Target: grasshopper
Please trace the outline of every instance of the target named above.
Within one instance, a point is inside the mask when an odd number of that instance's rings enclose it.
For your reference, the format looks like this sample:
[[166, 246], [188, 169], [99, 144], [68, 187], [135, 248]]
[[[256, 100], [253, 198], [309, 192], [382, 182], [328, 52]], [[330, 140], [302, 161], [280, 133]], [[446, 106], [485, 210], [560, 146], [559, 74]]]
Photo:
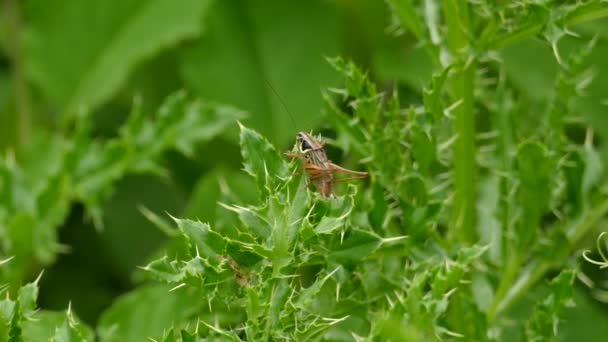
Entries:
[[[326, 152], [323, 148], [325, 142], [320, 139], [316, 139], [304, 132], [299, 132], [296, 136], [296, 146], [297, 152], [285, 152], [285, 155], [292, 158], [300, 158], [303, 163], [304, 170], [309, 176], [309, 182], [311, 181], [320, 193], [325, 197], [329, 197], [333, 195], [333, 184], [339, 182], [357, 179], [366, 178], [369, 173], [350, 170], [335, 164], [327, 158]], [[334, 174], [338, 173], [350, 174], [354, 176], [348, 178], [334, 179]]]

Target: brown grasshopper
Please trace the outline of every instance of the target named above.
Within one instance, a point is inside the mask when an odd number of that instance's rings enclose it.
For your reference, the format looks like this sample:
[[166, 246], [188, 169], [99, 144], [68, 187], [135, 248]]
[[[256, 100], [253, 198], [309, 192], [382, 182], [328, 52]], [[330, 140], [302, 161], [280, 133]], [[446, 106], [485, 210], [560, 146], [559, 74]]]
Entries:
[[[310, 179], [320, 193], [325, 197], [330, 197], [333, 193], [333, 184], [339, 182], [357, 179], [366, 178], [369, 173], [350, 170], [335, 164], [329, 160], [323, 147], [325, 143], [320, 139], [316, 139], [304, 132], [299, 132], [296, 137], [296, 144], [297, 152], [285, 152], [285, 155], [294, 158], [300, 158], [303, 163], [304, 171], [309, 175]], [[334, 174], [341, 173], [353, 175], [353, 177], [338, 179], [334, 179]]]

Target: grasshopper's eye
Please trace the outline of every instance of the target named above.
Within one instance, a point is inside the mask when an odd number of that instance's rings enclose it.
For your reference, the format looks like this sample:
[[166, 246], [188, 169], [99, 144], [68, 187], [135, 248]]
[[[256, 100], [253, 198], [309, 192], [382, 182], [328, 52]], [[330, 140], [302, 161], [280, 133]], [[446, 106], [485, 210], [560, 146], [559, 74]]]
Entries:
[[303, 134], [299, 133], [297, 136], [297, 141], [299, 146], [301, 150], [301, 152], [305, 152], [305, 151], [313, 149], [309, 142], [308, 141]]
[[301, 141], [302, 151], [312, 150], [313, 149], [311, 145], [306, 140], [302, 139]]

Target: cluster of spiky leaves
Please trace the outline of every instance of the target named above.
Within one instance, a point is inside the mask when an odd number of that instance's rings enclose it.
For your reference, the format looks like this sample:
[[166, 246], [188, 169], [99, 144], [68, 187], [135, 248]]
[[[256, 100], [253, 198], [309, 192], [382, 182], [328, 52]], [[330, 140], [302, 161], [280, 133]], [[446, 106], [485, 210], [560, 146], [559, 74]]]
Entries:
[[178, 257], [165, 257], [151, 263], [145, 267], [152, 275], [173, 285], [173, 291], [183, 291], [182, 287], [194, 287], [201, 290], [204, 313], [194, 318], [192, 323], [200, 336], [223, 336], [232, 340], [304, 340], [319, 339], [350, 340], [353, 336], [366, 337], [444, 336], [450, 333], [444, 321], [450, 297], [456, 291], [484, 250], [478, 247], [464, 248], [457, 253], [436, 253], [443, 250], [435, 243], [414, 253], [408, 239], [371, 222], [365, 210], [374, 208], [371, 189], [360, 192], [356, 186], [349, 186], [345, 193], [327, 201], [319, 195], [303, 189], [305, 175], [299, 183], [292, 175], [293, 169], [265, 139], [250, 129], [241, 126], [241, 143], [245, 170], [257, 179], [262, 200], [258, 206], [224, 205], [238, 216], [239, 221], [234, 225], [214, 228], [197, 221], [175, 219], [185, 248]]
[[[162, 174], [162, 153], [169, 149], [176, 149], [185, 154], [192, 153], [193, 145], [209, 140], [242, 115], [233, 108], [189, 100], [184, 93], [177, 93], [167, 99], [155, 115], [148, 116], [140, 110], [140, 105], [136, 102], [127, 122], [121, 127], [119, 136], [103, 141], [93, 140], [86, 122], [81, 121], [70, 137], [48, 135], [31, 148], [21, 166], [9, 155], [0, 159], [0, 201], [4, 204], [0, 208], [0, 237], [2, 254], [12, 258], [0, 268], [2, 279], [13, 285], [19, 284], [31, 266], [39, 263], [46, 264], [52, 263], [62, 247], [58, 243], [58, 229], [65, 221], [72, 205], [77, 202], [84, 203], [93, 220], [101, 223], [101, 206], [111, 194], [114, 184], [127, 174], [140, 173], [151, 173]], [[19, 289], [19, 299], [15, 302], [8, 299], [4, 300], [3, 323], [10, 323], [10, 330], [0, 332], [0, 341], [8, 336], [20, 340], [20, 319], [39, 320], [39, 316], [32, 316], [35, 308], [35, 294], [23, 300], [21, 293], [37, 293], [37, 284], [31, 284]], [[69, 310], [63, 322], [71, 327], [73, 321], [72, 314]], [[57, 319], [50, 317], [46, 322], [56, 323]]]
[[[37, 299], [39, 290], [38, 285], [40, 276], [36, 281], [20, 287], [15, 299], [11, 299], [6, 293], [8, 289], [7, 286], [1, 286], [0, 293], [7, 298], [0, 300], [0, 338], [4, 341], [37, 341], [41, 340], [58, 341], [91, 341], [95, 338], [93, 332], [88, 326], [81, 324], [69, 307], [65, 313], [45, 311], [41, 312], [37, 310]], [[1, 262], [0, 265], [10, 261], [10, 259]]]
[[[222, 205], [239, 219], [213, 227], [197, 221], [175, 219], [184, 249], [176, 251], [177, 257], [163, 257], [144, 268], [157, 278], [168, 282], [176, 293], [192, 287], [198, 290], [200, 312], [173, 327], [185, 332], [233, 340], [308, 339], [349, 340], [424, 340], [458, 335], [475, 340], [490, 340], [503, 335], [503, 327], [494, 318], [506, 315], [510, 304], [538, 281], [551, 266], [565, 266], [573, 240], [588, 228], [598, 208], [589, 191], [597, 183], [598, 161], [590, 141], [579, 145], [557, 130], [566, 124], [550, 125], [537, 136], [519, 137], [515, 127], [494, 127], [519, 143], [510, 143], [502, 154], [480, 153], [479, 163], [482, 194], [479, 198], [480, 220], [489, 226], [477, 229], [483, 244], [466, 248], [447, 232], [452, 201], [451, 171], [454, 160], [449, 148], [454, 139], [449, 128], [451, 121], [450, 108], [444, 106], [443, 86], [450, 73], [449, 66], [426, 88], [424, 105], [401, 110], [397, 93], [385, 98], [357, 67], [338, 58], [330, 61], [345, 77], [345, 88], [326, 92], [327, 116], [340, 137], [333, 143], [362, 158], [371, 173], [371, 182], [360, 186], [351, 185], [335, 198], [327, 199], [304, 189], [304, 175], [299, 182], [274, 147], [255, 132], [241, 125], [241, 145], [245, 171], [256, 179], [261, 199], [257, 206]], [[548, 339], [557, 334], [559, 318], [572, 297], [573, 271], [565, 270], [552, 282], [547, 299], [536, 307], [522, 331], [529, 339]], [[486, 144], [500, 144], [501, 135], [481, 134]], [[165, 340], [179, 340], [172, 330], [164, 336]], [[493, 191], [501, 196], [489, 200], [484, 193]], [[551, 118], [555, 110], [552, 104], [546, 115]], [[572, 194], [582, 202], [573, 206]], [[557, 81], [558, 90], [565, 83]]]

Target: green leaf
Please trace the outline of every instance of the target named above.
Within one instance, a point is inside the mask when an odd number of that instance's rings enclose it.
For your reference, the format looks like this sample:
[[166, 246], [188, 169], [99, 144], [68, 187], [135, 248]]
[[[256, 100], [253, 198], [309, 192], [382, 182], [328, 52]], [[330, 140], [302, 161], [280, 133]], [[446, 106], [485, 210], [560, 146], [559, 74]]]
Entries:
[[[337, 50], [336, 42], [339, 34], [336, 25], [338, 18], [335, 6], [322, 0], [309, 1], [305, 3], [285, 3], [268, 0], [261, 0], [254, 3], [238, 1], [216, 1], [209, 14], [204, 37], [181, 53], [181, 75], [188, 85], [201, 97], [225, 103], [230, 103], [249, 112], [252, 117], [245, 124], [262, 133], [274, 143], [282, 145], [293, 139], [297, 131], [312, 127], [321, 122], [319, 87], [336, 83], [336, 76], [323, 60], [322, 56], [335, 54]], [[286, 41], [298, 42], [290, 48], [284, 49]], [[283, 106], [279, 97], [286, 103], [287, 111]]]
[[554, 80], [558, 70], [558, 66], [552, 55], [551, 49], [546, 45], [537, 40], [528, 39], [512, 45], [501, 50], [500, 54], [504, 60], [504, 64], [508, 79], [512, 81], [515, 87], [520, 90], [527, 97], [533, 100], [546, 100], [551, 98]]
[[444, 106], [442, 100], [442, 95], [444, 88], [444, 86], [451, 68], [446, 66], [440, 73], [433, 75], [431, 82], [430, 87], [423, 89], [423, 97], [425, 108], [432, 116], [436, 121], [444, 115]]
[[117, 92], [126, 80], [133, 67], [145, 59], [156, 54], [166, 47], [196, 36], [201, 32], [201, 18], [207, 11], [212, 1], [185, 0], [179, 3], [169, 3], [163, 0], [139, 1], [111, 1], [84, 3], [72, 0], [63, 0], [50, 7], [43, 1], [35, 1], [28, 3], [26, 10], [29, 24], [25, 33], [26, 66], [28, 74], [36, 85], [42, 89], [45, 96], [55, 105], [72, 115], [83, 107], [90, 109], [96, 107], [106, 101]]
[[422, 26], [423, 25], [420, 19], [417, 15], [417, 11], [412, 0], [389, 0], [388, 3], [391, 7], [398, 20], [401, 27], [408, 30], [413, 33], [416, 38], [420, 40], [424, 39], [424, 30]]
[[187, 238], [193, 249], [191, 252], [193, 256], [199, 255], [209, 257], [216, 261], [220, 260], [221, 256], [225, 254], [226, 246], [226, 242], [220, 234], [212, 230], [209, 225], [201, 222], [184, 219], [174, 219], [183, 235]]
[[314, 229], [317, 234], [333, 234], [338, 230], [342, 230], [348, 222], [354, 207], [354, 197], [356, 194], [356, 190], [352, 190], [351, 186], [351, 193], [346, 195], [335, 198], [330, 201], [318, 204], [315, 208], [315, 215], [321, 216], [320, 220], [316, 225]]
[[66, 319], [66, 312], [56, 312], [43, 310], [36, 312], [34, 319], [36, 320], [26, 320], [22, 322], [23, 330], [23, 336], [26, 341], [49, 341], [56, 330], [56, 329], [62, 325]]
[[[190, 197], [188, 205], [183, 216], [192, 218], [195, 217], [205, 218], [213, 225], [221, 226], [226, 222], [230, 222], [230, 218], [225, 214], [225, 207], [219, 203], [254, 203], [257, 198], [258, 193], [253, 179], [240, 170], [224, 167], [219, 167], [199, 178]], [[237, 211], [233, 205], [229, 210], [237, 212], [242, 221], [245, 226], [254, 227], [259, 227], [259, 224], [250, 224], [244, 223], [250, 218], [255, 220], [255, 215], [248, 212]]]
[[180, 336], [181, 334], [181, 342], [196, 342], [196, 334], [191, 334], [186, 331], [187, 330], [182, 330]]
[[403, 180], [399, 182], [400, 195], [402, 199], [412, 206], [417, 207], [422, 207], [426, 206], [428, 199], [428, 195], [425, 182], [423, 178], [417, 174], [408, 174]]
[[265, 195], [271, 194], [277, 191], [277, 187], [281, 184], [281, 179], [287, 177], [287, 168], [285, 160], [279, 155], [274, 147], [263, 137], [260, 134], [253, 130], [241, 125], [240, 141], [243, 160], [244, 170], [256, 179], [260, 194]]
[[2, 338], [2, 341], [7, 341], [9, 337], [11, 329], [11, 322], [13, 317], [16, 304], [15, 302], [7, 298], [7, 299], [0, 300], [0, 338]]
[[301, 310], [307, 310], [308, 308], [315, 299], [325, 284], [340, 268], [336, 268], [328, 274], [317, 280], [310, 286], [302, 290], [299, 294], [294, 304], [295, 307]]
[[163, 334], [163, 337], [161, 341], [166, 342], [171, 342], [176, 341], [173, 328], [171, 327], [168, 331]]
[[364, 259], [379, 248], [382, 242], [382, 240], [376, 235], [372, 233], [358, 229], [353, 229], [348, 237], [328, 254], [328, 260], [342, 264], [348, 264], [360, 261]]
[[578, 2], [568, 10], [568, 12], [564, 16], [564, 23], [568, 25], [572, 25], [586, 21], [590, 21], [602, 18], [608, 16], [608, 4], [604, 1], [589, 1], [585, 2]]
[[559, 323], [565, 308], [574, 305], [573, 298], [574, 292], [573, 283], [575, 276], [575, 271], [567, 269], [560, 273], [557, 277], [552, 280], [550, 284], [550, 294], [541, 302], [537, 304], [532, 316], [526, 325], [525, 329], [526, 337], [531, 341], [547, 341], [552, 340], [557, 336]]
[[170, 286], [142, 286], [118, 299], [113, 305], [104, 312], [100, 318], [97, 329], [99, 340], [103, 342], [118, 341], [144, 341], [149, 337], [162, 335], [163, 329], [172, 325], [176, 325], [197, 312], [205, 304], [200, 296], [200, 292], [190, 288], [184, 288], [169, 292]]
[[185, 275], [184, 270], [179, 267], [177, 261], [170, 261], [168, 257], [166, 255], [160, 259], [153, 261], [144, 267], [144, 269], [152, 274], [156, 278], [161, 281], [169, 283], [176, 283], [182, 281]]
[[532, 241], [536, 233], [537, 227], [545, 210], [549, 207], [549, 203], [551, 196], [551, 178], [553, 171], [553, 163], [551, 159], [547, 154], [545, 147], [539, 143], [527, 142], [519, 146], [517, 154], [517, 167], [520, 184], [518, 188], [518, 198], [521, 206], [522, 214], [520, 222], [517, 226], [517, 236], [520, 248], [525, 249]]
[[320, 222], [316, 225], [314, 230], [318, 234], [331, 234], [335, 231], [343, 227], [344, 225], [344, 219], [339, 217], [323, 217]]
[[151, 120], [141, 117], [136, 102], [132, 115], [120, 129], [120, 135], [104, 143], [91, 142], [85, 127], [77, 133], [78, 140], [74, 145], [66, 163], [72, 167], [75, 197], [82, 200], [97, 224], [101, 225], [100, 206], [110, 195], [116, 182], [129, 173], [164, 173], [160, 162], [165, 151], [174, 148], [185, 154], [192, 154], [196, 145], [209, 140], [217, 135], [242, 115], [237, 109], [188, 99], [184, 92], [178, 92], [168, 97]]
[[[4, 243], [4, 247], [9, 253], [18, 255], [26, 258], [32, 256], [34, 252], [33, 247], [34, 237], [34, 233], [36, 226], [35, 218], [28, 214], [22, 212], [18, 212], [13, 215], [8, 223], [7, 239]], [[40, 241], [48, 244], [53, 242], [48, 239]], [[43, 247], [40, 245], [36, 247]], [[45, 247], [49, 247], [47, 244]]]
[[506, 26], [504, 30], [496, 34], [494, 39], [490, 44], [489, 48], [496, 49], [510, 45], [540, 33], [546, 23], [549, 19], [550, 13], [549, 9], [545, 6], [533, 3], [525, 5], [523, 12], [518, 10], [519, 20], [514, 24]]
[[38, 222], [33, 238], [36, 257], [45, 264], [53, 261], [57, 250], [57, 227], [61, 225], [69, 213], [70, 208], [69, 179], [66, 174], [60, 174], [48, 180], [46, 187], [37, 198]]
[[68, 310], [65, 315], [64, 319], [63, 324], [55, 328], [54, 335], [48, 340], [53, 341], [61, 342], [68, 341], [66, 342], [77, 341], [94, 341], [95, 339], [93, 333], [91, 329], [85, 325], [81, 324], [70, 310]]
[[37, 306], [36, 303], [38, 296], [39, 289], [37, 283], [28, 283], [20, 288], [18, 296], [18, 302], [20, 306], [20, 309], [23, 314], [27, 316], [31, 315], [36, 309]]

